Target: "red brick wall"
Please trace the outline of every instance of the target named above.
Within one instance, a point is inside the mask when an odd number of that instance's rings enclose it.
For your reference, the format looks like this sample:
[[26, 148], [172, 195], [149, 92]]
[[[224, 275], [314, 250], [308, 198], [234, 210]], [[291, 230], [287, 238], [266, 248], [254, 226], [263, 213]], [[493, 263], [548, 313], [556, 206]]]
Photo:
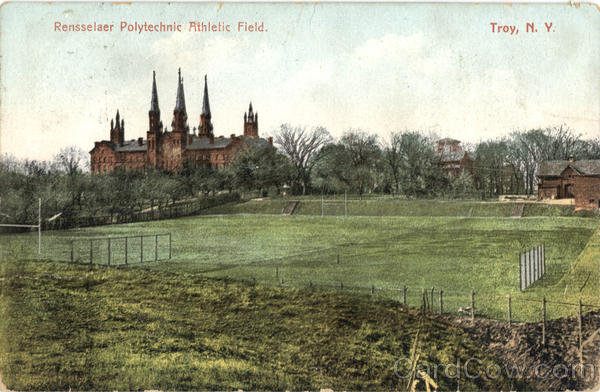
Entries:
[[593, 177], [591, 176], [576, 176], [574, 182], [575, 206], [576, 210], [586, 209], [584, 210], [594, 209], [598, 209], [600, 205], [600, 176]]

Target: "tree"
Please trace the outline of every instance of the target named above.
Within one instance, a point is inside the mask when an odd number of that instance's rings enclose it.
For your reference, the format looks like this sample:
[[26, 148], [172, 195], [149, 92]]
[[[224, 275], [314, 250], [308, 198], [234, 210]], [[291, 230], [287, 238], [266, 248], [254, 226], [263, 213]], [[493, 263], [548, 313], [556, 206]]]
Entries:
[[294, 167], [294, 176], [293, 181], [294, 185], [299, 185], [302, 189], [302, 195], [306, 194], [307, 189], [310, 185], [311, 175], [312, 170], [319, 156], [318, 152], [328, 143], [332, 140], [331, 136], [327, 130], [323, 127], [316, 127], [309, 129], [302, 126], [292, 126], [288, 124], [282, 124], [278, 133], [275, 138], [275, 143], [279, 145], [285, 154], [287, 155]]
[[391, 177], [395, 192], [414, 197], [432, 195], [447, 183], [439, 165], [439, 159], [434, 149], [432, 140], [428, 137], [419, 132], [404, 131], [391, 133], [390, 141], [384, 152], [384, 159]]
[[74, 174], [89, 170], [89, 154], [80, 148], [75, 146], [70, 146], [61, 149], [58, 155], [56, 155], [52, 164], [53, 168], [58, 171], [63, 172], [70, 176]]
[[376, 135], [370, 135], [359, 129], [349, 129], [342, 137], [338, 143], [333, 143], [326, 146], [321, 150], [318, 164], [316, 168], [318, 180], [317, 181], [324, 190], [347, 190], [356, 191], [361, 199], [365, 192], [374, 190], [379, 184], [381, 170], [381, 152]]
[[245, 154], [240, 155], [234, 162], [232, 166], [232, 170], [237, 186], [250, 190], [258, 190], [261, 195], [270, 187], [274, 187], [279, 192], [282, 185], [290, 181], [292, 177], [293, 169], [291, 162], [286, 156], [280, 153], [272, 146], [264, 146], [266, 147], [252, 149]]

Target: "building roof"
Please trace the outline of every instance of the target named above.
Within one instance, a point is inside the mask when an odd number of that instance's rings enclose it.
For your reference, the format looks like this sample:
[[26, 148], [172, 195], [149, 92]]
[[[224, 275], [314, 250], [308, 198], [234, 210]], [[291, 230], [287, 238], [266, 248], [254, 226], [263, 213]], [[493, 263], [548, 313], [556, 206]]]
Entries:
[[452, 144], [456, 143], [460, 143], [460, 141], [455, 139], [449, 138], [445, 138], [438, 140], [438, 143], [450, 143]]
[[142, 145], [139, 145], [138, 140], [136, 139], [131, 139], [133, 140], [124, 141], [124, 142], [123, 146], [117, 145], [114, 149], [115, 151], [120, 152], [142, 152], [147, 150], [147, 144], [146, 140], [142, 140]]
[[[212, 145], [210, 142], [210, 138], [204, 137], [194, 137], [192, 143], [187, 145], [186, 149], [195, 150], [201, 150], [222, 149], [226, 148], [233, 140], [229, 137], [215, 137]], [[263, 147], [269, 145], [268, 141], [263, 138], [251, 138], [244, 136], [237, 136], [240, 138], [251, 148], [258, 148]]]
[[551, 177], [557, 177], [561, 175], [566, 168], [571, 167], [583, 175], [600, 175], [600, 160], [582, 160], [571, 162], [567, 160], [559, 160], [555, 161], [546, 161], [541, 163], [538, 169], [538, 176]]

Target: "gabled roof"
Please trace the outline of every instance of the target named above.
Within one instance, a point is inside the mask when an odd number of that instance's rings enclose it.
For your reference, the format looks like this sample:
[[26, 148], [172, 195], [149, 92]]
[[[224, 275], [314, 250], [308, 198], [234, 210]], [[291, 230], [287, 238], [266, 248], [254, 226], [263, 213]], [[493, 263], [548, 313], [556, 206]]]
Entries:
[[460, 143], [460, 141], [455, 139], [449, 138], [444, 138], [439, 140], [438, 139], [438, 143], [449, 143], [451, 144]]
[[538, 169], [538, 177], [558, 177], [569, 167], [570, 167], [582, 175], [600, 175], [600, 160], [583, 160], [571, 162], [567, 160], [559, 160], [555, 161], [546, 161], [541, 163]]
[[[232, 142], [232, 138], [228, 137], [215, 137], [213, 145], [210, 142], [210, 138], [204, 137], [194, 137], [192, 143], [187, 145], [186, 149], [193, 150], [201, 150], [222, 149], [226, 148]], [[269, 145], [268, 141], [263, 138], [251, 138], [244, 136], [237, 136], [240, 138], [251, 148], [256, 148], [263, 147]]]

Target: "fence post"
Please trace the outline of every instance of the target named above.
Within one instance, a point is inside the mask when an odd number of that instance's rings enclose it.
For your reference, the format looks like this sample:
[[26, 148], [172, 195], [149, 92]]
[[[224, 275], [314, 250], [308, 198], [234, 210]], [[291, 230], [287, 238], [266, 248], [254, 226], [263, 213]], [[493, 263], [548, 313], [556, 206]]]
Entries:
[[542, 327], [542, 345], [545, 345], [546, 339], [546, 300], [544, 296], [542, 299], [542, 316], [543, 320]]
[[432, 286], [430, 297], [430, 310], [433, 314], [433, 312], [434, 304], [433, 306], [434, 300], [434, 289]]
[[275, 269], [276, 275], [276, 280], [279, 281], [279, 278], [278, 267], [277, 265]]
[[337, 257], [336, 261], [337, 259], [337, 264], [341, 263], [340, 262], [340, 256], [338, 252]]
[[471, 320], [474, 320], [475, 316], [474, 317], [475, 301], [475, 293], [472, 289], [471, 291]]
[[158, 257], [157, 253], [158, 247], [158, 235], [155, 235], [155, 260], [154, 260], [155, 262], [158, 261]]
[[546, 270], [546, 266], [545, 249], [545, 245], [546, 244], [542, 243], [543, 262], [543, 269], [544, 275]]
[[107, 245], [107, 254], [108, 252], [107, 261], [107, 265], [110, 266], [111, 256], [111, 238], [108, 238]]
[[140, 263], [143, 263], [143, 236], [144, 235], [140, 236]]
[[90, 239], [90, 264], [94, 263], [93, 262], [93, 239]]
[[74, 261], [74, 242], [72, 239], [71, 244], [70, 261], [72, 264]]
[[581, 365], [583, 365], [583, 347], [582, 326], [582, 303], [580, 298], [578, 301], [578, 332], [579, 354], [579, 360]]
[[406, 294], [407, 292], [407, 288], [405, 284], [403, 287], [403, 304], [406, 309], [407, 305], [407, 298]]
[[422, 302], [421, 307], [421, 313], [424, 314], [425, 314], [425, 292], [424, 288], [422, 288], [422, 292], [421, 301]]
[[439, 306], [440, 314], [443, 314], [443, 291], [444, 290], [440, 289], [439, 294]]
[[171, 243], [172, 245], [171, 233], [169, 233], [169, 259], [171, 259]]
[[345, 192], [344, 207], [345, 207], [344, 214], [345, 218], [347, 215], [347, 190], [345, 190]]
[[374, 285], [372, 285], [371, 288], [371, 295], [374, 295], [374, 291], [375, 291]]
[[322, 190], [321, 201], [321, 217], [325, 216], [324, 215], [324, 199], [323, 192]]
[[128, 237], [125, 237], [125, 263], [127, 266], [128, 262]]
[[523, 257], [521, 253], [519, 255], [519, 283], [520, 291], [523, 291], [523, 279], [522, 275], [523, 269], [522, 263], [523, 265]]
[[343, 290], [343, 282], [340, 282], [340, 289]]
[[512, 321], [512, 317], [511, 300], [511, 296], [509, 293], [507, 296], [507, 317], [509, 326], [511, 325]]

